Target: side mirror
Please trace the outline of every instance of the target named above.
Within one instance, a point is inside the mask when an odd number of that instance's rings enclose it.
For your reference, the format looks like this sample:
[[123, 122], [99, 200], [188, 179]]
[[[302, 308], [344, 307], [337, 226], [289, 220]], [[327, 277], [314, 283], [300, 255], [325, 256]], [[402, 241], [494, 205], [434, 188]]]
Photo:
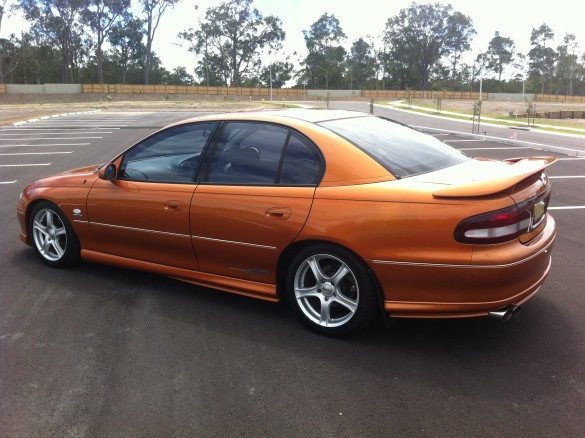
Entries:
[[116, 166], [114, 163], [110, 163], [100, 169], [98, 175], [100, 179], [111, 181], [115, 179], [116, 178], [117, 170]]

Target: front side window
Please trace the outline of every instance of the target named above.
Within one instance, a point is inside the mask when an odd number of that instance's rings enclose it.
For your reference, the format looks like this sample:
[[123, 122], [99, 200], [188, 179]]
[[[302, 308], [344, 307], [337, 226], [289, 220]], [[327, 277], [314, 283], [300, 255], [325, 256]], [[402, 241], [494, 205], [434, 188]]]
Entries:
[[204, 122], [174, 127], [151, 136], [135, 146], [125, 153], [118, 175], [120, 179], [138, 181], [184, 183], [192, 182], [199, 165], [202, 152], [216, 126], [216, 122]]

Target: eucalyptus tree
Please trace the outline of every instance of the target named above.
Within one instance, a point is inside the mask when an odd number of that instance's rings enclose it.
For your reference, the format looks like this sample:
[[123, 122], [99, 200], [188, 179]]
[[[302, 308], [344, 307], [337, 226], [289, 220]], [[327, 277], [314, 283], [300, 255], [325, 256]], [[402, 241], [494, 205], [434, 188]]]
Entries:
[[472, 39], [476, 34], [476, 31], [473, 27], [471, 18], [459, 12], [456, 11], [448, 17], [448, 22], [450, 30], [450, 36], [447, 45], [449, 49], [447, 57], [451, 66], [451, 79], [454, 83], [457, 80], [462, 80], [462, 75], [463, 71], [458, 71], [458, 65], [461, 59], [463, 53], [470, 50], [470, 43]]
[[540, 79], [541, 87], [541, 93], [545, 93], [545, 87], [548, 80], [549, 92], [552, 86], [552, 80], [554, 73], [558, 55], [554, 49], [548, 46], [554, 39], [554, 33], [549, 26], [544, 23], [542, 25], [532, 30], [530, 39], [532, 48], [528, 53], [530, 61], [530, 76]]
[[573, 34], [566, 33], [563, 39], [564, 44], [557, 48], [558, 56], [558, 67], [556, 71], [556, 76], [559, 83], [559, 91], [569, 95], [573, 95], [573, 88], [578, 61], [578, 57], [575, 53], [578, 47], [575, 35]]
[[86, 22], [94, 33], [95, 37], [95, 51], [97, 66], [97, 79], [100, 84], [104, 84], [103, 67], [103, 45], [108, 33], [117, 20], [127, 11], [130, 6], [130, 0], [89, 0], [88, 8], [82, 14]]
[[[347, 38], [341, 27], [338, 19], [333, 15], [325, 13], [315, 22], [311, 26], [309, 30], [304, 30], [303, 32], [308, 54], [303, 63], [310, 77], [312, 87], [316, 87], [319, 84], [323, 84], [325, 89], [329, 89], [330, 82], [335, 74], [341, 72], [346, 54], [345, 50], [341, 45], [342, 41]], [[323, 82], [318, 81], [322, 78]]]
[[85, 31], [81, 14], [88, 8], [88, 0], [19, 0], [19, 7], [23, 12], [25, 17], [31, 25], [31, 29], [41, 34], [61, 51], [61, 81], [65, 83], [78, 82], [79, 76], [79, 66], [85, 53], [85, 42], [83, 38]]
[[142, 7], [142, 11], [145, 15], [146, 35], [147, 39], [144, 66], [144, 83], [148, 86], [150, 79], [150, 74], [153, 63], [153, 54], [152, 47], [156, 32], [160, 23], [161, 18], [168, 9], [172, 9], [181, 0], [139, 0], [139, 2]]
[[[20, 54], [20, 42], [16, 36], [13, 34], [6, 38], [0, 38], [0, 83], [5, 83], [5, 77], [14, 71], [18, 65]], [[3, 21], [5, 16], [8, 17], [11, 12], [14, 5], [8, 0], [0, 0], [0, 32], [1, 30]]]
[[499, 88], [501, 85], [501, 79], [505, 66], [511, 64], [514, 58], [514, 53], [515, 45], [512, 39], [506, 37], [502, 37], [498, 31], [496, 31], [488, 46], [487, 57], [487, 68], [495, 72], [498, 76]]
[[384, 36], [385, 43], [390, 47], [390, 58], [408, 68], [413, 68], [417, 71], [419, 78], [419, 88], [424, 91], [428, 88], [431, 71], [438, 68], [441, 58], [450, 54], [459, 54], [453, 58], [452, 64], [455, 68], [461, 52], [468, 50], [470, 40], [475, 32], [472, 27], [471, 20], [458, 12], [453, 12], [453, 7], [449, 4], [423, 4], [413, 3], [408, 7], [399, 11], [398, 15], [392, 17], [387, 20]]
[[145, 33], [142, 20], [130, 14], [125, 14], [122, 20], [115, 23], [110, 30], [108, 36], [108, 40], [111, 46], [112, 57], [121, 70], [119, 80], [123, 84], [127, 83], [128, 73], [129, 69], [138, 67], [143, 68], [146, 51], [146, 48], [142, 41]]
[[244, 75], [261, 66], [260, 53], [264, 51], [272, 52], [281, 49], [281, 43], [285, 37], [281, 20], [277, 17], [271, 15], [265, 16], [252, 5], [252, 0], [229, 0], [218, 5], [207, 9], [204, 19], [199, 22], [199, 29], [190, 28], [180, 33], [179, 37], [190, 43], [189, 50], [203, 57], [202, 64], [204, 76], [209, 83], [210, 71], [213, 70], [213, 77], [222, 77], [224, 82], [233, 87], [241, 86]]
[[377, 70], [377, 61], [374, 47], [362, 38], [357, 39], [353, 42], [347, 61], [347, 65], [349, 69], [350, 77], [350, 88], [362, 89], [366, 88], [369, 84], [375, 85]]

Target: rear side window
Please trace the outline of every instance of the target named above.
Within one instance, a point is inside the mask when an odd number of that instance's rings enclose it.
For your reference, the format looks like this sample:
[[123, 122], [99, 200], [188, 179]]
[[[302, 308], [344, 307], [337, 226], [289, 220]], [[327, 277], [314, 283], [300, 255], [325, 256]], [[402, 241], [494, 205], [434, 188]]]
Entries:
[[296, 134], [292, 134], [289, 140], [280, 178], [280, 183], [288, 185], [303, 185], [316, 183], [321, 169], [319, 158], [317, 153], [311, 145]]
[[233, 185], [261, 185], [265, 186], [278, 185], [316, 185], [322, 173], [322, 161], [315, 147], [308, 141], [286, 127], [273, 124], [258, 122], [235, 122], [227, 122], [220, 135], [211, 159], [211, 163], [206, 178], [206, 183]]
[[431, 136], [393, 122], [376, 117], [355, 117], [357, 118], [342, 119], [323, 122], [321, 124], [354, 144], [372, 157], [396, 177], [401, 178], [434, 171], [466, 161], [468, 157], [451, 147]]

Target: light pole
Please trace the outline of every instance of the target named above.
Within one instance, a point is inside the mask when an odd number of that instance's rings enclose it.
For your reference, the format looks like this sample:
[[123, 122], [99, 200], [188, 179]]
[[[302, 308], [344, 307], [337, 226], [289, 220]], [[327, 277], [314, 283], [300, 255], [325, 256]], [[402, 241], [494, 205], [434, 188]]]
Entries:
[[272, 64], [271, 62], [269, 66], [270, 84], [270, 101], [274, 100], [273, 99], [272, 82]]

